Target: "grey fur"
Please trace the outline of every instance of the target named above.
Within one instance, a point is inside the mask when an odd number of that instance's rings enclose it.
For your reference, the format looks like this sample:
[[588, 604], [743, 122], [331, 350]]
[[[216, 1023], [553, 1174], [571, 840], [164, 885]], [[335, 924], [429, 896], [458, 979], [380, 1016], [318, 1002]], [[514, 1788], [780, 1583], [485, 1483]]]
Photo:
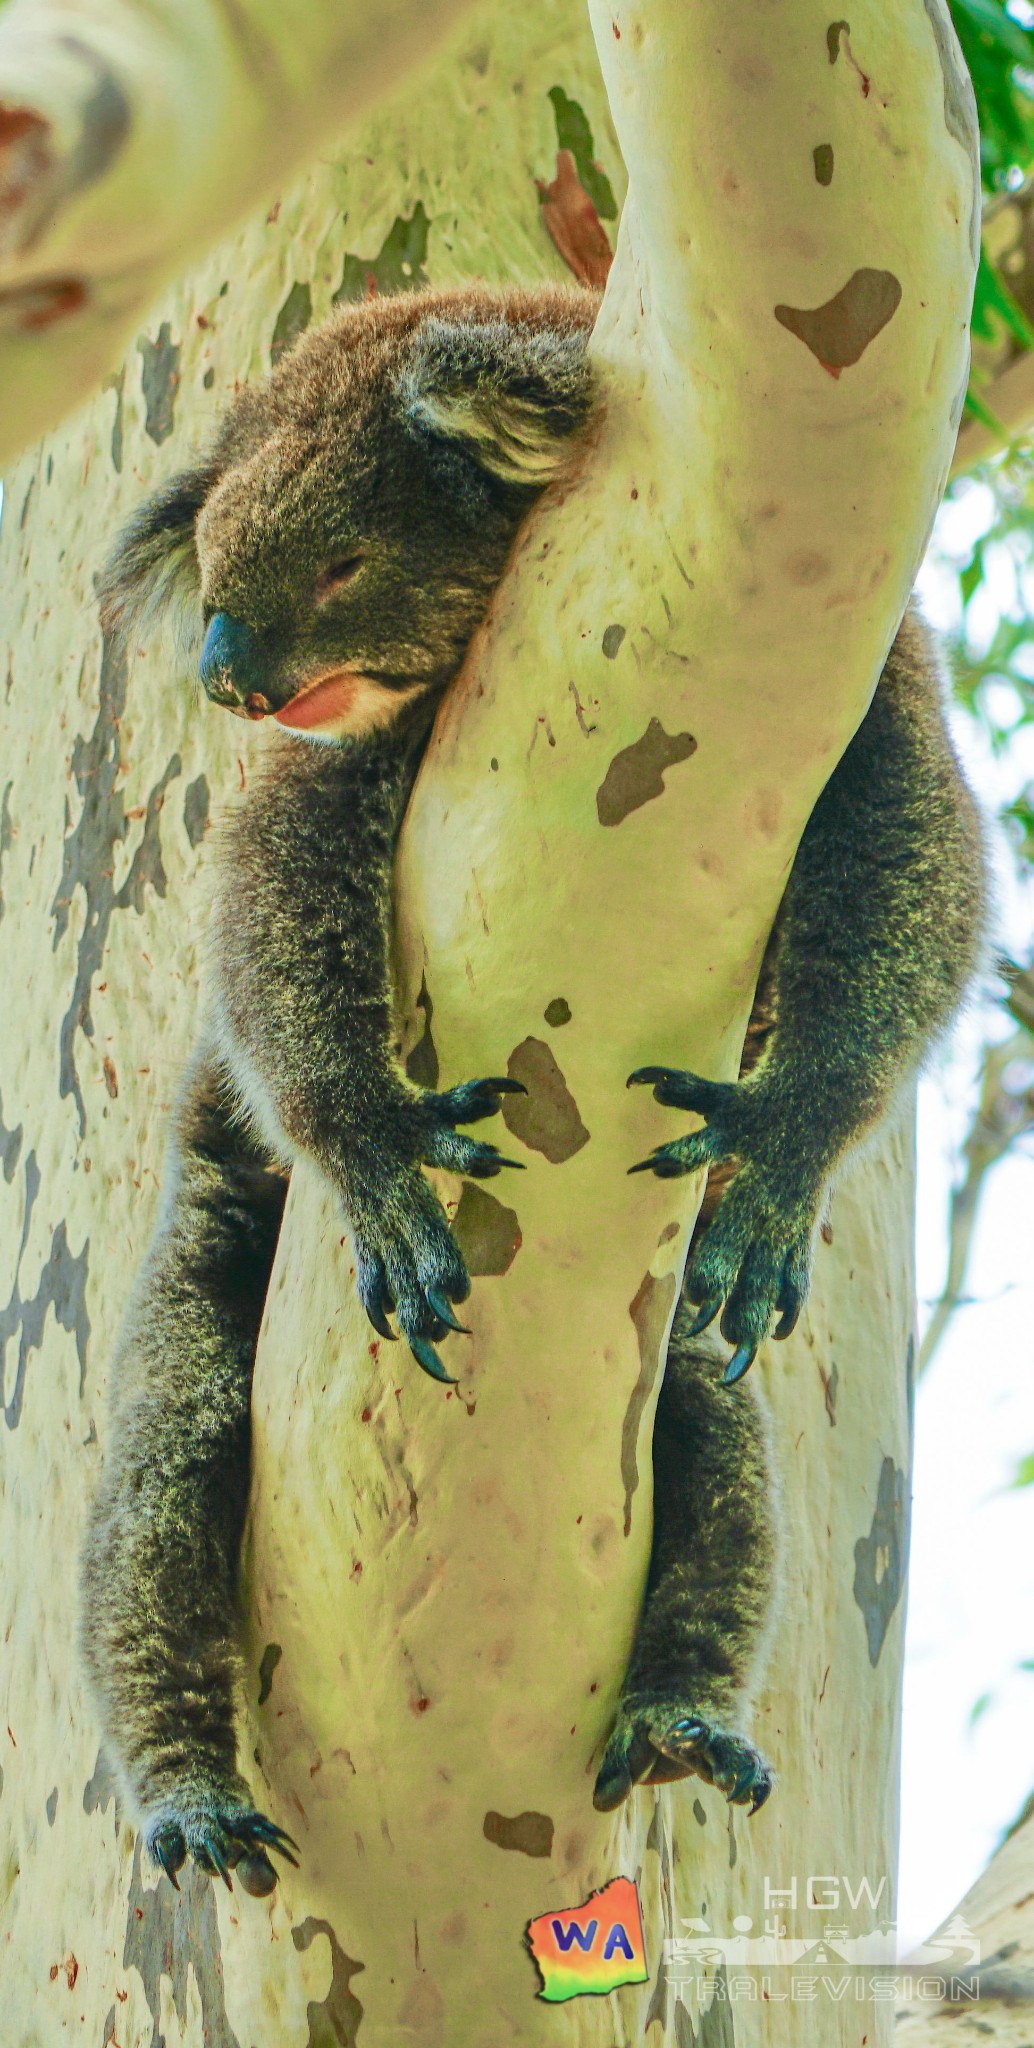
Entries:
[[[109, 1450], [84, 1556], [84, 1648], [111, 1751], [150, 1847], [173, 1878], [186, 1856], [262, 1894], [276, 1881], [267, 1849], [289, 1853], [290, 1841], [253, 1808], [236, 1760], [234, 1597], [248, 1476], [248, 1418], [254, 1353], [291, 1161], [310, 1155], [339, 1192], [355, 1243], [359, 1293], [378, 1328], [392, 1312], [423, 1367], [442, 1376], [437, 1352], [470, 1279], [422, 1166], [487, 1178], [506, 1162], [457, 1128], [497, 1111], [505, 1083], [490, 1079], [439, 1092], [408, 1082], [393, 1056], [389, 889], [397, 831], [434, 712], [485, 612], [523, 518], [549, 479], [567, 472], [591, 423], [594, 401], [585, 348], [597, 304], [588, 292], [421, 293], [350, 309], [302, 340], [260, 391], [241, 393], [207, 461], [158, 494], [127, 530], [102, 581], [102, 618], [109, 632], [139, 630], [167, 582], [196, 640], [213, 614], [205, 688], [235, 709], [276, 710], [343, 669], [362, 678], [371, 724], [323, 747], [284, 738], [220, 842], [210, 1017], [173, 1126], [160, 1222], [125, 1318], [114, 1364]], [[905, 620], [871, 711], [809, 821], [766, 959], [739, 1084], [650, 1070], [661, 1100], [705, 1111], [707, 1128], [647, 1162], [657, 1172], [715, 1165], [686, 1280], [689, 1300], [723, 1310], [723, 1331], [749, 1363], [775, 1308], [787, 1326], [806, 1292], [812, 1234], [828, 1176], [950, 1015], [975, 960], [984, 900], [979, 828], [947, 736], [936, 673], [922, 627]], [[772, 1782], [743, 1725], [771, 1610], [775, 1519], [764, 1429], [753, 1394], [721, 1386], [721, 1357], [683, 1302], [676, 1317], [654, 1436], [656, 1523], [649, 1585], [620, 1709], [594, 1794], [601, 1808], [617, 1804], [639, 1780], [697, 1774], [754, 1810]]]

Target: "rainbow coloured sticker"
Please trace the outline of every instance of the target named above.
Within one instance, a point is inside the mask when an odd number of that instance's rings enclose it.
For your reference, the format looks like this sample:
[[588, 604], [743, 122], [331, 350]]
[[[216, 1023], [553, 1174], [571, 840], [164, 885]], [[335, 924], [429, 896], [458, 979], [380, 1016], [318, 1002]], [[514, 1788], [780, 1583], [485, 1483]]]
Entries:
[[545, 1913], [529, 1922], [524, 1936], [541, 1978], [539, 1996], [550, 2002], [561, 2002], [580, 1995], [605, 1995], [626, 1984], [648, 1982], [643, 1926], [637, 1888], [633, 1879], [618, 1877], [593, 1894], [581, 1907]]

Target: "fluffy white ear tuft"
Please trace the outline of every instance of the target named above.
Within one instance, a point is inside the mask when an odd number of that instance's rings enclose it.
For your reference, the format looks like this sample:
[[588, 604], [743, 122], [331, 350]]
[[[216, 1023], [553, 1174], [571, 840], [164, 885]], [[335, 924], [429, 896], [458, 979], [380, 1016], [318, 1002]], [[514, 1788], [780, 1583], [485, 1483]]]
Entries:
[[171, 640], [176, 663], [195, 672], [203, 636], [203, 620], [200, 602], [200, 574], [195, 545], [195, 522], [218, 473], [210, 467], [181, 472], [151, 496], [124, 528], [97, 582], [102, 629], [125, 640], [130, 636], [148, 638], [158, 629]]
[[464, 445], [481, 467], [505, 482], [540, 490], [569, 466], [572, 442], [589, 419], [592, 398], [585, 332], [547, 328], [520, 328], [502, 321], [466, 324], [430, 317], [417, 332], [412, 359], [403, 379], [403, 398], [410, 425], [440, 439]]

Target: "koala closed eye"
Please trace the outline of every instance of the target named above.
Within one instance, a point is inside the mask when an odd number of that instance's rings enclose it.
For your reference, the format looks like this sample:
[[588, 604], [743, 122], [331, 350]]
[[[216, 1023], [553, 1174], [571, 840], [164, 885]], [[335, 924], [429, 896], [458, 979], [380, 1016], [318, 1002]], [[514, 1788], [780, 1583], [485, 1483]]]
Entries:
[[363, 567], [366, 557], [359, 551], [335, 561], [324, 568], [317, 577], [314, 589], [314, 597], [318, 604], [351, 582]]

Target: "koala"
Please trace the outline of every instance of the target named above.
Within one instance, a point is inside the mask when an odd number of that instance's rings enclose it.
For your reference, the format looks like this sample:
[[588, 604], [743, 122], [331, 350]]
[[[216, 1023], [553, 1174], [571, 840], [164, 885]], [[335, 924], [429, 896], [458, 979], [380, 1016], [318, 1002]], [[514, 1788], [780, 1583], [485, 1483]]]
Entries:
[[[211, 702], [279, 726], [266, 764], [219, 843], [208, 1013], [172, 1124], [160, 1216], [121, 1329], [113, 1370], [108, 1452], [83, 1559], [83, 1649], [111, 1751], [150, 1851], [174, 1883], [186, 1859], [261, 1896], [278, 1882], [270, 1850], [293, 1861], [296, 1844], [256, 1807], [237, 1765], [235, 1591], [248, 1487], [250, 1392], [255, 1350], [292, 1161], [312, 1157], [339, 1193], [355, 1249], [357, 1289], [374, 1329], [389, 1338], [393, 1319], [426, 1374], [450, 1382], [440, 1353], [471, 1283], [424, 1165], [484, 1179], [515, 1163], [465, 1128], [496, 1113], [514, 1081], [490, 1075], [438, 1092], [407, 1080], [393, 1055], [389, 888], [397, 833], [436, 709], [487, 610], [522, 521], [543, 491], [576, 470], [598, 407], [586, 345], [599, 302], [586, 290], [422, 291], [351, 308], [302, 339], [262, 388], [241, 392], [206, 457], [154, 494], [121, 536], [99, 585], [104, 631], [135, 636], [169, 610]], [[632, 1656], [593, 1796], [599, 1810], [616, 1808], [636, 1785], [696, 1774], [755, 1812], [771, 1792], [772, 1772], [745, 1730], [774, 1593], [777, 1523], [764, 1416], [744, 1376], [770, 1326], [786, 1337], [806, 1300], [815, 1226], [838, 1159], [870, 1127], [956, 1007], [979, 952], [984, 892], [980, 827], [947, 733], [935, 660], [921, 621], [907, 614], [871, 708], [808, 821], [767, 951], [738, 1083], [647, 1065], [629, 1078], [703, 1123], [630, 1169], [667, 1177], [710, 1169], [656, 1412], [654, 1548]], [[706, 1329], [719, 1316], [731, 1361]]]

